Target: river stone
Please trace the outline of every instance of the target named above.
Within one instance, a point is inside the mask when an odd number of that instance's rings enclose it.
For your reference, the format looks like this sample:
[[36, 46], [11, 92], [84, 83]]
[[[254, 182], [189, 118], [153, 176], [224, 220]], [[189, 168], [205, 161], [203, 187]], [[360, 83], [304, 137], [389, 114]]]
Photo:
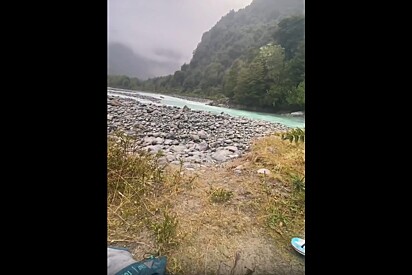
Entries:
[[[239, 156], [249, 150], [251, 139], [281, 130], [288, 130], [289, 128], [283, 125], [269, 122], [253, 120], [244, 118], [232, 117], [226, 114], [220, 114], [216, 115], [208, 112], [190, 110], [186, 105], [185, 109], [174, 106], [170, 106], [142, 103], [132, 99], [115, 97], [109, 93], [107, 100], [107, 124], [108, 135], [112, 135], [112, 131], [119, 130], [133, 135], [137, 139], [132, 147], [137, 152], [141, 150], [147, 150], [153, 153], [163, 150], [166, 161], [178, 163], [180, 159], [189, 158], [190, 162], [205, 165], [223, 162]], [[153, 100], [149, 97], [137, 94], [132, 97]]]
[[167, 139], [164, 141], [164, 145], [171, 145], [173, 141], [174, 140]]
[[146, 136], [146, 137], [143, 138], [143, 145], [151, 145], [154, 141], [155, 143], [155, 138]]
[[175, 156], [174, 156], [170, 154], [166, 156], [167, 161], [172, 162], [176, 160]]
[[263, 174], [270, 175], [271, 173], [271, 171], [265, 168], [260, 168], [262, 169], [258, 169], [257, 172], [259, 174]]
[[155, 138], [156, 145], [157, 144], [162, 144], [164, 140], [163, 138], [159, 137]]
[[170, 151], [173, 152], [183, 152], [186, 148], [186, 146], [182, 145], [173, 145], [175, 146], [171, 146]]
[[202, 139], [207, 139], [207, 133], [203, 130], [202, 130], [198, 132], [198, 136]]
[[151, 146], [147, 146], [143, 148], [150, 153], [154, 153], [152, 154], [158, 153], [161, 149], [162, 151], [162, 145], [149, 145]]
[[204, 141], [200, 142], [201, 143], [195, 145], [195, 150], [204, 151], [208, 149], [208, 145], [206, 141]]
[[212, 156], [211, 156], [214, 160], [218, 161], [222, 161], [226, 160], [227, 156], [229, 156], [231, 152], [228, 150], [219, 150], [212, 154]]
[[238, 151], [238, 148], [235, 146], [228, 146], [224, 148], [228, 150], [230, 150], [228, 151], [234, 152]]

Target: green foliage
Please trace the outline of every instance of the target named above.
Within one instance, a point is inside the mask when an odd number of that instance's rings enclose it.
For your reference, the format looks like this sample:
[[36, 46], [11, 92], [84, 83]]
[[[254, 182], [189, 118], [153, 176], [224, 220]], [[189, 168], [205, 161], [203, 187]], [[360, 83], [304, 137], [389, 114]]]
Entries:
[[236, 60], [233, 64], [229, 71], [225, 76], [223, 80], [224, 85], [223, 86], [223, 90], [226, 97], [232, 98], [234, 95], [238, 79], [239, 72], [240, 68], [244, 67], [244, 62], [240, 60]]
[[[301, 224], [301, 219], [304, 215], [305, 203], [305, 177], [295, 174], [290, 174], [288, 179], [290, 190], [282, 197], [276, 199], [272, 199], [272, 203], [268, 209], [268, 214], [267, 223], [269, 227], [273, 229], [278, 233], [289, 239], [299, 231], [300, 233], [305, 223]], [[295, 223], [299, 220], [298, 224]]]
[[183, 83], [185, 77], [185, 73], [182, 71], [177, 71], [174, 73], [173, 80], [172, 78], [173, 83], [172, 86], [181, 87]]
[[278, 44], [279, 44], [286, 49], [286, 58], [291, 59], [295, 54], [299, 45], [304, 38], [305, 24], [305, 18], [302, 16], [291, 16], [293, 17], [286, 18], [279, 23], [279, 29], [274, 35], [274, 37]]
[[137, 78], [129, 78], [128, 76], [122, 75], [109, 75], [107, 79], [107, 85], [110, 87], [117, 88], [134, 90], [139, 89], [140, 86], [141, 88], [141, 81]]
[[229, 201], [233, 196], [233, 192], [232, 191], [228, 191], [222, 188], [218, 188], [216, 189], [211, 191], [210, 194], [210, 198], [212, 202], [217, 203], [221, 203]]
[[272, 207], [270, 210], [268, 220], [268, 226], [274, 229], [278, 227], [288, 226], [289, 219], [288, 214], [284, 211], [282, 211], [283, 209], [275, 207]]
[[293, 186], [295, 192], [300, 192], [305, 191], [305, 178], [304, 176], [294, 175], [296, 174], [292, 174], [290, 175]]
[[163, 216], [161, 220], [157, 222], [151, 222], [150, 227], [154, 233], [156, 238], [156, 242], [159, 244], [159, 248], [160, 252], [177, 244], [176, 241], [176, 237], [177, 233], [176, 230], [178, 222], [176, 215], [170, 213], [167, 209], [163, 212]]
[[292, 105], [296, 105], [300, 107], [300, 109], [304, 109], [305, 103], [305, 81], [304, 81], [300, 83], [297, 88], [292, 91], [290, 91], [287, 95], [286, 99], [289, 104]]
[[[178, 220], [175, 214], [169, 211], [162, 192], [168, 193], [172, 192], [171, 187], [167, 183], [171, 177], [170, 183], [175, 186], [180, 184], [185, 179], [179, 174], [167, 174], [164, 169], [158, 162], [159, 155], [152, 155], [141, 152], [133, 152], [134, 139], [121, 132], [118, 132], [108, 138], [107, 166], [107, 178], [108, 184], [107, 197], [109, 214], [108, 219], [108, 225], [111, 235], [120, 229], [129, 236], [133, 234], [132, 232], [138, 232], [145, 228], [149, 229], [154, 234], [156, 242], [156, 250], [161, 253], [166, 251], [177, 244], [179, 239], [177, 232]], [[190, 179], [189, 184], [194, 180]]]
[[132, 150], [133, 140], [132, 138], [127, 136], [121, 132], [117, 132], [113, 137], [109, 138], [108, 145], [107, 163], [108, 197], [110, 201], [117, 200], [120, 196], [124, 196], [127, 192], [130, 196], [130, 200], [139, 204], [142, 198], [151, 193], [151, 188], [155, 185], [163, 184], [163, 172], [158, 165], [158, 156], [154, 156], [142, 153], [137, 155], [131, 155], [130, 152]]
[[291, 142], [295, 141], [294, 142], [296, 143], [305, 141], [305, 130], [303, 129], [298, 128], [290, 130], [288, 132], [280, 134], [283, 140], [288, 140]]

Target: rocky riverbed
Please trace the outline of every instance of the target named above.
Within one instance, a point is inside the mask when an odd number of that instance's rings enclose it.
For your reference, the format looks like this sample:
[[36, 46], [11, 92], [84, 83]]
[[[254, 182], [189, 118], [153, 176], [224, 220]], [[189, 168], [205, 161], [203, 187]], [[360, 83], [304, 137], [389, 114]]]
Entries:
[[216, 114], [183, 108], [141, 102], [128, 98], [123, 98], [108, 94], [108, 113], [107, 118], [108, 136], [119, 130], [136, 138], [135, 150], [143, 150], [155, 153], [162, 151], [164, 155], [159, 162], [177, 164], [182, 161], [185, 168], [192, 170], [204, 165], [211, 165], [223, 162], [240, 156], [249, 149], [251, 139], [259, 136], [263, 136], [273, 132], [286, 130], [289, 128], [281, 124], [235, 117], [224, 114]]

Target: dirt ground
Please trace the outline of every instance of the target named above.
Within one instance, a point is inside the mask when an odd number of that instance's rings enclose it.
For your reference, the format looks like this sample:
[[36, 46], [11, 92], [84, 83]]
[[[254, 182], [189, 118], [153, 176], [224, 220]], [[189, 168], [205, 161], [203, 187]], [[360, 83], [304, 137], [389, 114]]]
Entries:
[[[186, 176], [194, 178], [188, 185], [182, 188], [171, 198], [173, 207], [171, 210], [176, 213], [179, 221], [178, 233], [179, 237], [179, 245], [167, 255], [168, 259], [168, 269], [177, 274], [215, 274], [219, 275], [262, 274], [305, 274], [305, 258], [292, 249], [289, 239], [274, 234], [267, 234], [269, 229], [265, 224], [265, 218], [260, 210], [263, 203], [261, 194], [262, 186], [258, 175], [247, 169], [248, 163], [247, 158], [240, 158], [219, 166], [206, 167], [196, 171], [185, 171]], [[121, 246], [129, 248], [137, 261], [150, 254], [154, 246], [153, 242], [150, 237], [143, 232], [138, 240], [123, 242], [111, 242], [110, 246]], [[232, 191], [233, 196], [227, 203], [211, 203], [209, 193], [217, 188], [221, 188]], [[304, 231], [299, 237], [304, 237]]]

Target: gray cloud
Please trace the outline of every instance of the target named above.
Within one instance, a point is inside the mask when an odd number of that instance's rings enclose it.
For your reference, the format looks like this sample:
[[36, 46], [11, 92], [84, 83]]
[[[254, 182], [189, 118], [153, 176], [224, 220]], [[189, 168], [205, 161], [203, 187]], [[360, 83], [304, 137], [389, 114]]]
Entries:
[[181, 65], [171, 69], [170, 73], [178, 69], [184, 62], [189, 63], [194, 49], [200, 41], [203, 33], [213, 27], [221, 17], [228, 13], [232, 9], [237, 10], [245, 7], [250, 4], [253, 0], [108, 0], [108, 32], [109, 42], [116, 42], [121, 43], [132, 49], [135, 53], [148, 59], [158, 62], [167, 62]]
[[182, 53], [181, 53], [176, 50], [174, 50], [166, 48], [154, 48], [153, 51], [153, 53], [157, 55], [159, 57], [164, 57], [168, 59], [175, 60], [181, 60], [183, 56], [182, 57]]

